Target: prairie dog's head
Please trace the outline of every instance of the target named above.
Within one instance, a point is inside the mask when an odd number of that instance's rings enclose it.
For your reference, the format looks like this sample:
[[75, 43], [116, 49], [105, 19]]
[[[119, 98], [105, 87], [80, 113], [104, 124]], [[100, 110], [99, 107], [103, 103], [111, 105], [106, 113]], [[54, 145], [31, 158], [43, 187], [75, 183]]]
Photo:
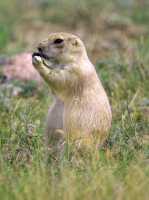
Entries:
[[83, 43], [77, 36], [67, 33], [53, 33], [49, 35], [48, 39], [40, 43], [37, 48], [38, 51], [33, 54], [33, 56], [40, 56], [46, 66], [49, 67], [52, 65], [65, 65], [77, 62], [82, 58], [86, 58], [87, 54], [86, 55], [86, 50]]

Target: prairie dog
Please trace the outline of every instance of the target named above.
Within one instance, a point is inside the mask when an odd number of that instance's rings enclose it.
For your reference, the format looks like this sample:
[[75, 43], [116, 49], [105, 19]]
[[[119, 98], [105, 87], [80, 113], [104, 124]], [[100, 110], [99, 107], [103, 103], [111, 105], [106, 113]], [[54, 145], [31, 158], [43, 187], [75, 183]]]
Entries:
[[107, 138], [109, 130], [111, 126], [111, 120], [112, 118], [110, 105], [105, 91], [99, 78], [97, 75], [94, 65], [90, 62], [84, 45], [82, 41], [76, 36], [71, 34], [65, 33], [54, 33], [49, 35], [48, 39], [40, 43], [37, 48], [37, 52], [33, 53], [32, 57], [32, 61], [34, 66], [43, 78], [48, 84], [52, 92], [56, 98], [54, 105], [49, 112], [47, 123], [47, 134], [55, 134], [50, 131], [56, 129], [61, 129], [64, 133], [64, 137], [72, 141], [80, 140], [84, 144], [92, 143], [97, 144], [101, 144]]

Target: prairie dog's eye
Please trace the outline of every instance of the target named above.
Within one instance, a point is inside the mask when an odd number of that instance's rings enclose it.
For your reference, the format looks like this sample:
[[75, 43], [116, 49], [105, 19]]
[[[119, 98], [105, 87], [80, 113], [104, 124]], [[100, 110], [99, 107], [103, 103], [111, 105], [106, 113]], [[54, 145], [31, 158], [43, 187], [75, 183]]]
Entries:
[[64, 40], [59, 38], [58, 38], [54, 40], [54, 44], [59, 44], [63, 43]]

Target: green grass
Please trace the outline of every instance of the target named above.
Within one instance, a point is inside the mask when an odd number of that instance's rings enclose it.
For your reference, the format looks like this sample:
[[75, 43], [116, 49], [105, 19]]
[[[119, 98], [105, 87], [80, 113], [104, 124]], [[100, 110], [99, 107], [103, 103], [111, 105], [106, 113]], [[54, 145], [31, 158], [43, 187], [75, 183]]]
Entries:
[[111, 132], [107, 144], [107, 149], [99, 151], [98, 154], [93, 153], [89, 155], [85, 152], [82, 156], [78, 155], [75, 149], [71, 148], [69, 158], [65, 153], [59, 160], [51, 159], [50, 163], [45, 163], [45, 148], [43, 144], [43, 135], [45, 123], [45, 119], [51, 96], [47, 97], [47, 88], [44, 89], [42, 94], [38, 93], [32, 97], [28, 98], [22, 97], [10, 97], [5, 91], [1, 92], [0, 99], [1, 106], [0, 109], [0, 197], [3, 199], [57, 199], [103, 199], [130, 199], [147, 200], [149, 194], [148, 190], [149, 184], [149, 163], [148, 112], [148, 91], [149, 87], [148, 72], [148, 53], [142, 53], [146, 43], [138, 45], [138, 52], [136, 56], [136, 61], [134, 65], [128, 65], [124, 60], [114, 59], [113, 58], [105, 61], [101, 61], [97, 63], [97, 71], [100, 71], [100, 76], [109, 95], [113, 110], [113, 123]]

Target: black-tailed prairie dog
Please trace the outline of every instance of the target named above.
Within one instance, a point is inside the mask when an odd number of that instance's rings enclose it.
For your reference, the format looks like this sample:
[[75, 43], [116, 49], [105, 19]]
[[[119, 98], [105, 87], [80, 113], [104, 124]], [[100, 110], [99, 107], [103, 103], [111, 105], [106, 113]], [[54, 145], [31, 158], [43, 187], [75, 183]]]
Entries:
[[106, 93], [96, 72], [94, 65], [90, 61], [87, 55], [85, 47], [82, 41], [76, 36], [71, 34], [65, 33], [54, 33], [49, 35], [48, 39], [40, 43], [37, 48], [37, 52], [33, 53], [32, 57], [32, 61], [34, 66], [38, 71], [43, 78], [48, 84], [51, 90], [55, 97], [55, 102], [51, 107], [49, 111], [47, 123], [47, 136], [53, 136], [57, 134], [56, 132], [60, 133], [64, 133], [64, 137], [72, 141], [79, 141], [85, 144], [92, 143], [96, 144], [100, 144], [107, 138], [109, 130], [111, 126], [111, 120], [112, 118], [110, 105]]

